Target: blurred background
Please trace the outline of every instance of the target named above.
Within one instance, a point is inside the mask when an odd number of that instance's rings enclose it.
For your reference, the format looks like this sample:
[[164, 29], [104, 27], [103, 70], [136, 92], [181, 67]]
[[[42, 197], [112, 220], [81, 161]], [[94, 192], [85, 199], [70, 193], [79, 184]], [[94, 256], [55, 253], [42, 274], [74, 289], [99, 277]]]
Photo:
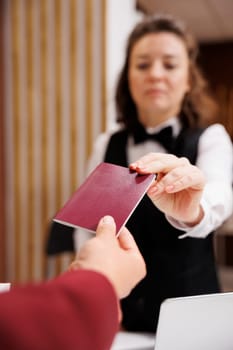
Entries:
[[[218, 120], [226, 127], [233, 141], [233, 23], [233, 0], [227, 0], [78, 0], [1, 0], [0, 8], [0, 147], [0, 281], [19, 282], [45, 280], [48, 258], [45, 253], [45, 244], [49, 226], [54, 215], [84, 179], [86, 162], [92, 148], [93, 143], [99, 133], [114, 127], [114, 109], [113, 96], [116, 79], [123, 59], [126, 37], [138, 19], [145, 15], [160, 12], [169, 12], [183, 19], [196, 36], [200, 44], [200, 64], [221, 107], [221, 113]], [[230, 220], [219, 231], [216, 237], [216, 253], [224, 281], [226, 290], [233, 290], [233, 225]], [[55, 262], [55, 273], [60, 273], [69, 263], [72, 258], [72, 253], [60, 255]]]

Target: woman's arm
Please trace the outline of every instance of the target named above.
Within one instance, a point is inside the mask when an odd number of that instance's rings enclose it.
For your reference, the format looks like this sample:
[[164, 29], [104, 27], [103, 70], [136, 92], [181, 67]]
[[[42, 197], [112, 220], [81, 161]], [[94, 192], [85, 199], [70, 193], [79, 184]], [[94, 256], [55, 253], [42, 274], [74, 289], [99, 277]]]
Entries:
[[179, 158], [172, 155], [160, 153], [151, 153], [141, 158], [137, 161], [131, 164], [131, 168], [142, 173], [148, 173], [153, 172], [158, 173], [158, 181], [148, 192], [149, 197], [160, 210], [164, 212], [171, 224], [186, 233], [181, 238], [186, 236], [199, 237], [204, 237], [221, 225], [224, 220], [232, 214], [232, 205], [233, 195], [232, 191], [233, 159], [232, 145], [229, 137], [224, 128], [219, 123], [208, 128], [203, 134], [200, 139], [198, 153], [197, 166], [192, 166], [186, 158]]

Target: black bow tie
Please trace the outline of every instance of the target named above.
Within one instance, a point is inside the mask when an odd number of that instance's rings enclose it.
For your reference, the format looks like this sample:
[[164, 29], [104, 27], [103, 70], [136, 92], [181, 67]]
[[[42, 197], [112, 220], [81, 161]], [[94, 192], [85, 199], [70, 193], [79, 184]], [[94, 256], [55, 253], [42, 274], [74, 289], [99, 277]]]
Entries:
[[134, 140], [135, 144], [143, 143], [144, 141], [149, 140], [153, 140], [160, 143], [166, 150], [171, 151], [172, 151], [174, 140], [172, 134], [172, 128], [173, 127], [170, 126], [166, 127], [157, 133], [151, 134], [147, 133], [145, 129], [142, 127], [139, 128], [135, 131], [134, 136]]

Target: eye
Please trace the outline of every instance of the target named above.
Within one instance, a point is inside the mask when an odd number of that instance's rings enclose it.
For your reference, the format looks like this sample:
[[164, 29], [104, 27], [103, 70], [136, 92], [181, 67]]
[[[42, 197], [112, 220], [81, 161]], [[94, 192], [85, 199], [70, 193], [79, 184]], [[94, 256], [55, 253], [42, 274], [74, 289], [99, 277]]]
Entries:
[[150, 64], [146, 62], [141, 63], [137, 64], [136, 68], [137, 66], [137, 69], [141, 70], [145, 70], [149, 68]]
[[177, 64], [168, 62], [165, 62], [164, 64], [164, 68], [168, 70], [172, 70], [177, 68]]

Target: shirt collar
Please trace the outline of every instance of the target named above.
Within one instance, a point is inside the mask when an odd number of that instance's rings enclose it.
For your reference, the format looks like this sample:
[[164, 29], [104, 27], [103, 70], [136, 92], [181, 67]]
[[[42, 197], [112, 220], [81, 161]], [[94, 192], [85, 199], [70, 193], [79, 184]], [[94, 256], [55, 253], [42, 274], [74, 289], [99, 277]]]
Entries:
[[150, 134], [156, 133], [160, 131], [162, 129], [168, 126], [171, 126], [173, 131], [173, 137], [176, 137], [179, 133], [181, 129], [182, 126], [181, 125], [180, 119], [177, 117], [173, 117], [160, 124], [155, 127], [149, 127], [145, 128], [147, 133]]

